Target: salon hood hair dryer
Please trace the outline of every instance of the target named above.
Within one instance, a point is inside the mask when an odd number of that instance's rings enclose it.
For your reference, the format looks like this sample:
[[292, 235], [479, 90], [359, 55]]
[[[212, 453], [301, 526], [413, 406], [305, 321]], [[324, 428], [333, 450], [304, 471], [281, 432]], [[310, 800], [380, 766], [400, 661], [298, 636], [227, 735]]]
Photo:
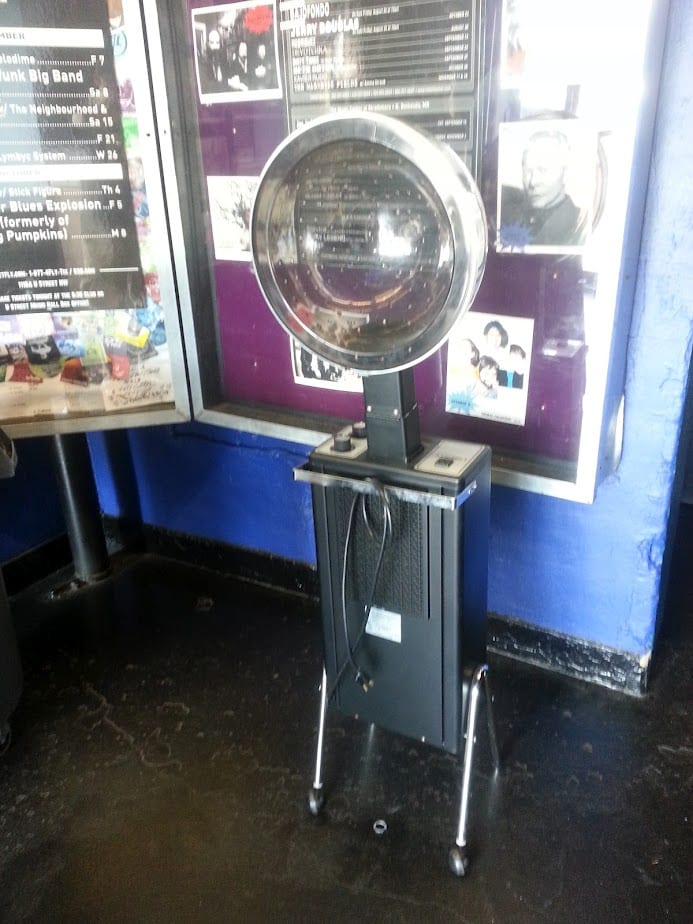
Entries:
[[[325, 655], [315, 776], [309, 797], [309, 809], [316, 815], [323, 805], [322, 748], [327, 706], [455, 753], [466, 743], [458, 836], [448, 862], [458, 876], [467, 870], [466, 822], [477, 697], [482, 681], [488, 682], [485, 655], [490, 449], [474, 444], [421, 437], [412, 368], [442, 345], [457, 319], [471, 306], [484, 272], [488, 231], [481, 197], [465, 164], [445, 145], [398, 120], [371, 113], [345, 113], [320, 118], [291, 135], [272, 155], [260, 178], [251, 220], [252, 253], [258, 282], [276, 319], [303, 347], [327, 361], [363, 374], [365, 420], [344, 428], [313, 451], [307, 464], [295, 470], [296, 479], [311, 484]], [[486, 689], [493, 755], [498, 763], [488, 694]]]
[[378, 114], [331, 115], [310, 123], [287, 139], [272, 156], [261, 177], [252, 215], [252, 248], [258, 280], [274, 316], [294, 339], [325, 360], [362, 373], [370, 458], [410, 460], [421, 447], [412, 367], [442, 346], [457, 318], [470, 307], [482, 279], [487, 249], [487, 228], [483, 204], [470, 172], [449, 147], [398, 121]]

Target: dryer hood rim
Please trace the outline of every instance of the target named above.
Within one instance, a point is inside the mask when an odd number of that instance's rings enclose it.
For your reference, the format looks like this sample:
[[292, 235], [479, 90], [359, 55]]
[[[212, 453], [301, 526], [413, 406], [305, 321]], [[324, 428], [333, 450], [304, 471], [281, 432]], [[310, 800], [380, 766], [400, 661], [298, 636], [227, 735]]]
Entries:
[[[455, 152], [437, 139], [395, 118], [377, 113], [349, 111], [322, 116], [294, 131], [272, 153], [260, 176], [251, 214], [251, 246], [254, 269], [263, 296], [274, 317], [290, 336], [324, 360], [366, 375], [394, 372], [414, 366], [438, 350], [447, 339], [456, 321], [471, 307], [482, 280], [488, 246], [488, 231], [484, 204], [471, 172]], [[408, 160], [431, 184], [449, 223], [455, 250], [451, 280], [445, 298], [431, 323], [409, 343], [387, 352], [355, 352], [332, 345], [312, 335], [307, 328], [289, 323], [294, 311], [276, 281], [268, 246], [268, 227], [276, 197], [290, 173], [305, 158], [327, 144], [362, 141], [383, 147]]]

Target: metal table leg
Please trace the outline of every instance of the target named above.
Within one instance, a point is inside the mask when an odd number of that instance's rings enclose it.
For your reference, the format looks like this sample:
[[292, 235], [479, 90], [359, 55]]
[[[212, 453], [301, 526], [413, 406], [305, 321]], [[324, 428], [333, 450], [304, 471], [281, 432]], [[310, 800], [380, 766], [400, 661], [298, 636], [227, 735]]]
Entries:
[[470, 685], [465, 738], [466, 737], [463, 761], [463, 775], [458, 832], [455, 845], [450, 851], [449, 856], [450, 868], [455, 875], [462, 876], [467, 872], [470, 863], [467, 845], [467, 827], [471, 773], [475, 741], [475, 730], [480, 688], [483, 678], [486, 701], [488, 730], [494, 768], [498, 771], [500, 764], [490, 686], [488, 678], [488, 665], [482, 664], [475, 669]]
[[322, 778], [322, 762], [325, 722], [327, 702], [327, 685], [326, 670], [323, 665], [321, 689], [320, 712], [315, 771], [315, 776], [308, 798], [309, 810], [313, 816], [319, 815], [324, 803], [324, 796]]

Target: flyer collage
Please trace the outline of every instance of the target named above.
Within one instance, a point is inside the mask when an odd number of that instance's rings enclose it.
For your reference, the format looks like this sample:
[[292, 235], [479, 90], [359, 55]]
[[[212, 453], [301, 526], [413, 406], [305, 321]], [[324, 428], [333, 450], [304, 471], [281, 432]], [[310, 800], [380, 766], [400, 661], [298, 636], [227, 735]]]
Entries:
[[36, 4], [36, 25], [13, 27], [11, 3], [2, 8], [9, 21], [0, 41], [0, 257], [0, 420], [62, 419], [73, 415], [98, 415], [173, 402], [173, 386], [164, 309], [154, 249], [133, 75], [127, 1], [111, 0], [107, 7], [96, 4], [90, 13], [56, 2], [48, 24], [44, 5]]

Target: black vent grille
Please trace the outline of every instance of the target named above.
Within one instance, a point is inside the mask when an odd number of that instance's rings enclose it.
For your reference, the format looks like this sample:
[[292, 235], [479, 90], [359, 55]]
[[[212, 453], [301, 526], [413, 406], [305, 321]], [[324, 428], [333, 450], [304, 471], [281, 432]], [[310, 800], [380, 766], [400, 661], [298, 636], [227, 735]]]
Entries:
[[[426, 508], [389, 497], [392, 532], [384, 554], [380, 575], [372, 604], [411, 618], [428, 619], [427, 569], [425, 555], [427, 544], [424, 539]], [[350, 543], [346, 586], [348, 603], [356, 601], [363, 605], [368, 601], [377, 562], [382, 526], [383, 509], [380, 499], [373, 495], [362, 495], [373, 535], [369, 533], [361, 508], [361, 495], [358, 496]], [[335, 501], [338, 547], [343, 550], [347, 534], [349, 517], [354, 495], [352, 491], [339, 488], [335, 492]]]

